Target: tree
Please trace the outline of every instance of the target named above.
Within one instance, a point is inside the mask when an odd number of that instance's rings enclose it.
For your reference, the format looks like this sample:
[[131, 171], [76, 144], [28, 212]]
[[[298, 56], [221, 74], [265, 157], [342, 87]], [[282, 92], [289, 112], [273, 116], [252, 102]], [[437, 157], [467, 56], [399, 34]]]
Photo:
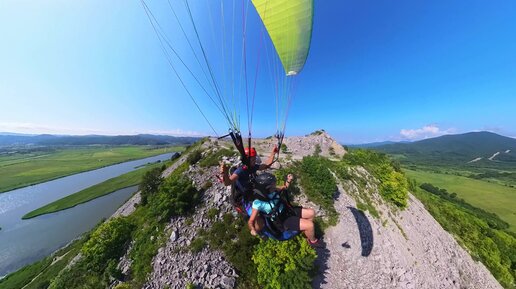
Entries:
[[146, 205], [148, 200], [148, 196], [157, 192], [159, 188], [163, 181], [163, 179], [161, 176], [161, 169], [159, 168], [155, 168], [145, 173], [139, 186], [139, 190], [141, 191], [141, 196], [142, 200], [141, 203], [142, 205]]
[[177, 153], [172, 154], [172, 155], [170, 159], [172, 161], [173, 161], [179, 158], [180, 156], [180, 154], [176, 152]]
[[316, 143], [313, 155], [315, 156], [319, 156], [322, 151], [321, 147], [318, 143], [317, 145]]

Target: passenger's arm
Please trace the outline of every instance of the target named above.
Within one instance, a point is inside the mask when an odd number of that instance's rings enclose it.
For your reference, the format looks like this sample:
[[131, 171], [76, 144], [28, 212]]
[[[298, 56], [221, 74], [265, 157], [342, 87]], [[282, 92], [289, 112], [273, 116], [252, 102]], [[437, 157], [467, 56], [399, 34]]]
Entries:
[[224, 175], [224, 183], [227, 187], [228, 186], [232, 184], [238, 179], [238, 175], [237, 174], [233, 174], [230, 176], [229, 177], [227, 173], [225, 174]]
[[251, 235], [256, 236], [257, 234], [257, 233], [254, 227], [254, 223], [258, 215], [259, 211], [253, 208], [252, 211], [251, 215], [248, 221], [248, 227], [250, 231]]
[[288, 189], [292, 182], [294, 178], [295, 177], [291, 174], [288, 174], [287, 176], [287, 180], [285, 181], [285, 185], [278, 187], [279, 190], [284, 190]]

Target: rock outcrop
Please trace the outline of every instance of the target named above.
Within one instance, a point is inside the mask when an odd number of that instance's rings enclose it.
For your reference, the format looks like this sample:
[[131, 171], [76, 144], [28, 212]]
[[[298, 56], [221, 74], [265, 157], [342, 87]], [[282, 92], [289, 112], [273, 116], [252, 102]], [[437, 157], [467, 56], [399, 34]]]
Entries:
[[[281, 153], [281, 158], [283, 162], [287, 162], [291, 159], [298, 160], [303, 158], [304, 156], [313, 155], [316, 150], [320, 149], [320, 155], [325, 157], [339, 159], [346, 153], [346, 150], [325, 131], [321, 130], [306, 136], [298, 137], [299, 136], [288, 137], [284, 138], [283, 143], [286, 149], [286, 153], [282, 148]], [[266, 139], [253, 139], [252, 145], [255, 146], [262, 159], [268, 156], [268, 154], [277, 142], [277, 138], [268, 138]]]

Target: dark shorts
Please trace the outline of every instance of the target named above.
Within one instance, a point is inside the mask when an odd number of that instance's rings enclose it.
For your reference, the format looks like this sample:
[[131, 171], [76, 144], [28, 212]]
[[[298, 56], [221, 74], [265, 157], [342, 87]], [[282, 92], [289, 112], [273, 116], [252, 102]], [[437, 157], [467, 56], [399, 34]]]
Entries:
[[287, 230], [292, 231], [300, 231], [300, 222], [302, 210], [302, 207], [294, 207], [293, 209], [296, 215], [287, 217], [283, 223], [284, 226]]

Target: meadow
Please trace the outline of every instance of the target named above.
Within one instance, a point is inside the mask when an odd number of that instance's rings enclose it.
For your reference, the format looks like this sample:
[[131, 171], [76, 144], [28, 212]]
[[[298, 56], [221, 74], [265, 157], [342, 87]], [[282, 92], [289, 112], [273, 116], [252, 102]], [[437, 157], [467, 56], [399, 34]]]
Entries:
[[70, 175], [103, 167], [132, 160], [139, 159], [171, 152], [183, 151], [184, 147], [177, 146], [173, 147], [127, 146], [86, 146], [82, 147], [53, 148], [46, 150], [37, 150], [33, 152], [25, 153], [16, 153], [0, 156], [0, 193], [23, 187], [48, 181]]
[[444, 189], [451, 193], [456, 193], [459, 198], [463, 198], [466, 202], [490, 212], [496, 213], [500, 218], [510, 224], [509, 230], [516, 233], [516, 188], [506, 186], [496, 183], [473, 179], [461, 176], [417, 170], [410, 170], [406, 169], [405, 172], [408, 177], [414, 179], [419, 183], [428, 183]]

